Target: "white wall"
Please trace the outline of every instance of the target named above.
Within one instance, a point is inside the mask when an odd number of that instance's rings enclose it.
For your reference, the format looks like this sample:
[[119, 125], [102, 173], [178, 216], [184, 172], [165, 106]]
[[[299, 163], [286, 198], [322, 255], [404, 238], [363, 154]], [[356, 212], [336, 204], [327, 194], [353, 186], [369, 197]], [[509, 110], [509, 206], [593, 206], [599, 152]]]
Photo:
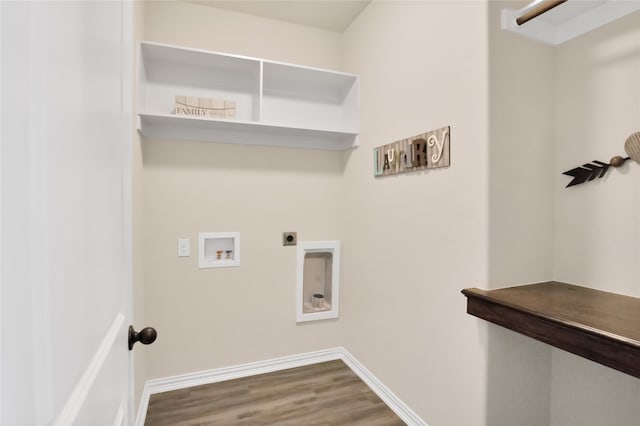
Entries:
[[[173, 141], [143, 141], [145, 323], [158, 327], [159, 341], [146, 352], [147, 378], [219, 367], [339, 345], [343, 345], [431, 425], [632, 424], [640, 415], [640, 389], [637, 380], [464, 314], [466, 299], [458, 292], [465, 287], [491, 288], [555, 279], [633, 295], [640, 295], [640, 189], [635, 180], [638, 164], [629, 164], [600, 181], [564, 190], [568, 178], [560, 173], [590, 159], [606, 160], [623, 152], [624, 138], [640, 128], [640, 76], [638, 14], [554, 49], [498, 30], [498, 13], [502, 7], [520, 8], [524, 2], [373, 1], [343, 35], [181, 2], [146, 2], [144, 39], [348, 71], [361, 75], [361, 147], [347, 154]], [[281, 231], [298, 231], [299, 240], [338, 239], [342, 241], [341, 319], [295, 326], [295, 249], [280, 247]], [[375, 180], [372, 169], [372, 147], [450, 124], [452, 167]], [[242, 233], [242, 267], [231, 269], [197, 270], [195, 239], [199, 231], [238, 231]], [[176, 238], [192, 238], [192, 258], [176, 258]]]
[[[614, 155], [624, 155], [623, 143], [631, 133], [640, 130], [640, 13], [635, 14], [552, 49], [499, 30], [498, 12], [502, 7], [521, 8], [524, 2], [491, 3], [490, 76], [490, 284], [494, 287], [553, 279], [635, 296], [640, 295], [640, 223], [640, 196], [636, 165], [629, 162], [620, 170], [611, 170], [606, 178], [569, 189], [563, 187], [572, 179], [560, 173], [591, 160], [607, 161]], [[488, 424], [541, 424], [566, 425], [637, 424], [640, 413], [640, 382], [632, 377], [491, 325], [489, 334], [488, 373]]]
[[235, 54], [244, 55], [329, 69], [340, 70], [342, 65], [341, 54], [341, 34], [249, 15], [182, 1], [147, 1], [145, 5], [145, 40], [211, 50]]
[[[570, 179], [560, 173], [592, 160], [608, 161], [614, 155], [625, 155], [624, 142], [631, 133], [640, 131], [640, 13], [636, 13], [556, 48], [555, 75], [555, 132], [556, 138], [555, 161], [555, 248], [554, 279], [638, 297], [640, 293], [640, 166], [629, 160], [621, 169], [611, 169], [603, 179], [564, 189]], [[597, 425], [606, 424], [629, 425], [638, 424], [640, 417], [640, 380], [559, 350], [552, 350], [551, 425]]]
[[[337, 320], [300, 326], [295, 323], [296, 247], [282, 247], [282, 231], [298, 231], [298, 241], [341, 239], [340, 229], [344, 208], [340, 202], [343, 168], [341, 152], [331, 152], [177, 141], [144, 140], [142, 148], [144, 191], [144, 277], [145, 323], [157, 328], [159, 335], [156, 343], [146, 350], [147, 379], [238, 364], [342, 345], [340, 324]], [[252, 56], [338, 70], [342, 62], [339, 34], [184, 2], [146, 2], [144, 40]], [[241, 267], [198, 269], [197, 232], [217, 232], [238, 230], [241, 234]], [[191, 258], [177, 258], [177, 238], [191, 238]]]
[[[497, 288], [529, 283], [548, 281], [552, 278], [553, 252], [553, 198], [554, 168], [553, 71], [554, 49], [500, 29], [500, 13], [503, 8], [520, 9], [525, 2], [493, 2], [489, 2], [489, 83], [490, 87], [489, 118], [490, 133], [489, 198], [489, 288]], [[487, 425], [543, 425], [549, 422], [550, 365], [551, 353], [549, 346], [498, 326], [490, 325], [487, 367]]]
[[[465, 300], [459, 290], [469, 286], [487, 287], [488, 132], [487, 117], [487, 32], [486, 5], [482, 2], [374, 2], [344, 36], [186, 3], [152, 2], [145, 6], [145, 39], [335, 69], [361, 74], [362, 96], [361, 148], [347, 154], [169, 141], [144, 141], [145, 322], [158, 327], [159, 339], [147, 352], [147, 378], [151, 378], [235, 364], [339, 345], [345, 346], [431, 424], [477, 424], [485, 418], [486, 325], [464, 314]], [[281, 231], [296, 230], [300, 240], [342, 239], [342, 304], [340, 320], [295, 326], [293, 312], [295, 249], [280, 247]], [[372, 147], [446, 125], [452, 125], [452, 168], [375, 181], [371, 167]], [[242, 231], [242, 265], [239, 269], [197, 270], [195, 258], [177, 259], [175, 241], [182, 236], [194, 239], [198, 231]], [[460, 400], [465, 401], [465, 410], [457, 409]]]
[[551, 278], [553, 261], [553, 231], [554, 137], [553, 101], [554, 77], [554, 48], [500, 29], [500, 13], [503, 8], [516, 9], [522, 7], [523, 1], [493, 1], [489, 3], [490, 11], [489, 71], [490, 93], [490, 163], [489, 167], [490, 185], [490, 281], [493, 289], [520, 283], [540, 282]]
[[[346, 348], [427, 422], [432, 425], [482, 424], [485, 418], [486, 380], [486, 325], [465, 314], [465, 299], [459, 291], [467, 286], [487, 287], [488, 213], [488, 50], [487, 7], [484, 2], [387, 2], [372, 2], [344, 34], [344, 58], [346, 70], [361, 76], [361, 126], [360, 147], [347, 155], [344, 181], [348, 214], [343, 218], [342, 308], [340, 321], [344, 323]], [[451, 125], [451, 167], [377, 179], [373, 177], [372, 148], [446, 125]]]

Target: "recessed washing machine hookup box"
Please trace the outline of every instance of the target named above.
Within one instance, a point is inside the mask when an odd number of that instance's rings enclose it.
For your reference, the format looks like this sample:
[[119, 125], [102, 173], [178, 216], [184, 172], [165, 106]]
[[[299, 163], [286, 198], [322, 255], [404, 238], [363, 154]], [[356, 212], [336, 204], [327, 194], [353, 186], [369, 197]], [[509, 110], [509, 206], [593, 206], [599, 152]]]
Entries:
[[240, 232], [208, 232], [206, 233], [199, 233], [199, 268], [231, 267], [240, 265]]

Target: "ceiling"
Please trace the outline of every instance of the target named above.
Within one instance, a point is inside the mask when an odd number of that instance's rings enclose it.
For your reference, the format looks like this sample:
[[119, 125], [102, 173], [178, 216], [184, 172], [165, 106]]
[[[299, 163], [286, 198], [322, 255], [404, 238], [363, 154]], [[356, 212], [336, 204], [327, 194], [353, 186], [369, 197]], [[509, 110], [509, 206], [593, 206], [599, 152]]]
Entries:
[[349, 26], [365, 7], [369, 4], [371, 0], [264, 0], [260, 1], [246, 0], [228, 0], [224, 1], [214, 0], [191, 0], [191, 2], [213, 7], [230, 10], [301, 25], [308, 26], [341, 33]]

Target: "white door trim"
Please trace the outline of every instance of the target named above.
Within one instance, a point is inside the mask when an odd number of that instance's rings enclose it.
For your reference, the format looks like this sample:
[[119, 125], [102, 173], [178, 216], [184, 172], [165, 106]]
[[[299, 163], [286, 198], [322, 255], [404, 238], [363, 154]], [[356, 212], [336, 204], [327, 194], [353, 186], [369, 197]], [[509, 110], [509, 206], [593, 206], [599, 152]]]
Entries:
[[[2, 102], [0, 101], [0, 188], [2, 188], [2, 137]], [[3, 286], [2, 279], [2, 249], [1, 251], [2, 244], [0, 243], [0, 331], [2, 328], [2, 320], [1, 322], [2, 314], [2, 290]], [[0, 192], [0, 242], [2, 241], [2, 195]], [[2, 339], [0, 339], [0, 384], [3, 383], [2, 380]], [[2, 419], [2, 386], [0, 385], [0, 419]], [[2, 44], [2, 31], [0, 31], [0, 59], [2, 56], [1, 48]], [[0, 4], [0, 24], [2, 21], [2, 7]], [[0, 100], [2, 99], [2, 86], [0, 83]], [[0, 81], [2, 81], [2, 68], [0, 65]]]
[[73, 424], [94, 383], [97, 376], [105, 362], [118, 335], [125, 318], [122, 313], [118, 313], [101, 342], [96, 352], [89, 363], [87, 368], [78, 382], [62, 410], [52, 425], [59, 426], [64, 426]]
[[427, 426], [427, 424], [378, 379], [358, 361], [343, 346], [329, 349], [278, 358], [234, 366], [150, 380], [146, 381], [140, 403], [135, 425], [143, 426], [145, 419], [150, 397], [153, 394], [213, 383], [309, 365], [339, 359], [343, 361], [364, 382], [407, 424], [413, 426]]
[[[122, 186], [123, 227], [124, 241], [123, 253], [125, 261], [123, 278], [127, 281], [124, 285], [125, 291], [123, 296], [124, 312], [131, 323], [133, 323], [133, 253], [132, 170], [132, 152], [134, 125], [134, 67], [135, 63], [134, 20], [134, 6], [132, 1], [122, 1], [122, 69], [121, 73], [122, 79], [121, 91], [122, 95], [122, 147], [123, 151]], [[125, 410], [124, 424], [133, 424], [135, 417], [134, 407], [135, 403], [134, 395], [135, 391], [133, 363], [133, 352], [129, 351], [129, 368], [128, 401], [123, 401]]]

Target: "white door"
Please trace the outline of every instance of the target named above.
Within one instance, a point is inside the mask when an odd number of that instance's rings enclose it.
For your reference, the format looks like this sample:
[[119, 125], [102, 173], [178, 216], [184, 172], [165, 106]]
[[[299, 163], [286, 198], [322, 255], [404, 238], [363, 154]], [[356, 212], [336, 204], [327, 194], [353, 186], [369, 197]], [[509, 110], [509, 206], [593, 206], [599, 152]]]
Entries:
[[127, 424], [132, 417], [131, 408], [130, 354], [126, 343], [131, 314], [129, 151], [130, 145], [131, 4], [115, 1], [34, 2], [1, 0], [0, 5], [1, 31], [1, 229], [1, 386], [0, 421], [2, 425], [76, 424], [80, 425]]

